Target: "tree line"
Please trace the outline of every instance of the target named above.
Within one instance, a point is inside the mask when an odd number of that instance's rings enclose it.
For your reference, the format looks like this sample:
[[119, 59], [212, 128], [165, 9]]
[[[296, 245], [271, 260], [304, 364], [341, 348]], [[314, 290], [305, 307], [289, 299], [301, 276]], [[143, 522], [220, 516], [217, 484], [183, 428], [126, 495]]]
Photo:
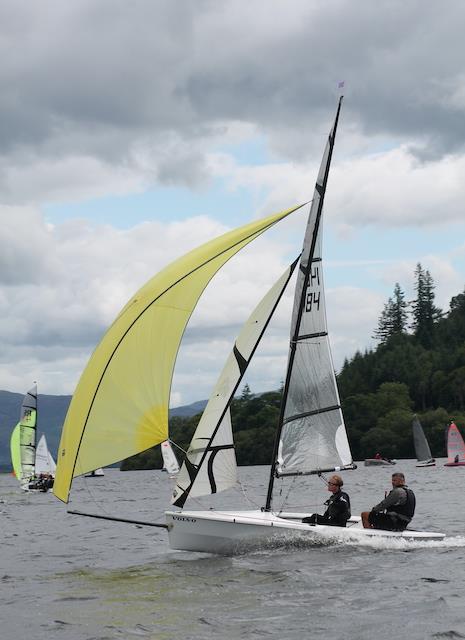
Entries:
[[[452, 298], [447, 313], [435, 305], [434, 281], [429, 271], [417, 264], [414, 274], [415, 299], [408, 302], [399, 283], [395, 284], [393, 294], [384, 305], [374, 332], [377, 346], [362, 353], [358, 352], [350, 359], [346, 359], [338, 376], [338, 383], [342, 406], [354, 460], [360, 460], [378, 453], [391, 458], [413, 458], [414, 454], [411, 428], [413, 415], [417, 414], [428, 438], [434, 457], [445, 456], [445, 428], [453, 418], [458, 427], [465, 427], [465, 291]], [[238, 465], [270, 464], [275, 432], [279, 417], [282, 389], [261, 394], [253, 394], [247, 384], [241, 395], [232, 402], [231, 409]], [[170, 439], [186, 450], [200, 418], [200, 414], [189, 418], [175, 417], [170, 420]], [[158, 468], [162, 466], [160, 447], [156, 447], [122, 462], [122, 469]]]

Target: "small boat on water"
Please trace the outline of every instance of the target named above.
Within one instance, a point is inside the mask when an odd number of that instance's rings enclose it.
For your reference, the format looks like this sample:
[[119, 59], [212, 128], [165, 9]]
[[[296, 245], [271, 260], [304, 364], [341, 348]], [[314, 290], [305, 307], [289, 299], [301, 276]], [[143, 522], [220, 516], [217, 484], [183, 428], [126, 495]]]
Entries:
[[97, 468], [99, 469], [94, 470], [89, 473], [85, 474], [84, 477], [89, 478], [103, 477], [105, 475], [103, 469], [101, 468]]
[[431, 454], [430, 446], [425, 435], [421, 424], [416, 415], [412, 422], [412, 429], [414, 445], [417, 461], [416, 467], [431, 467], [437, 465]]
[[167, 440], [161, 443], [161, 450], [163, 462], [163, 466], [162, 471], [167, 472], [172, 479], [178, 474], [180, 467], [176, 456], [169, 440]]
[[36, 444], [38, 417], [37, 394], [37, 384], [26, 393], [22, 403], [19, 421], [13, 430], [10, 440], [10, 448], [12, 464], [15, 476], [19, 480], [22, 490], [47, 492], [53, 486], [56, 464], [48, 449], [46, 438], [44, 433]]
[[448, 461], [444, 466], [451, 467], [465, 466], [465, 443], [463, 438], [455, 423], [452, 420], [446, 431], [446, 441]]
[[368, 459], [364, 459], [364, 466], [388, 466], [395, 465], [397, 461], [383, 458], [372, 458]]
[[[275, 478], [289, 478], [355, 469], [342, 413], [328, 338], [323, 280], [321, 219], [333, 148], [342, 101], [341, 96], [333, 127], [328, 138], [310, 207], [300, 259], [291, 264], [258, 304], [241, 330], [196, 430], [177, 478], [172, 499], [173, 508], [165, 513], [166, 524], [142, 522], [137, 523], [167, 528], [170, 545], [173, 549], [223, 553], [265, 544], [279, 536], [301, 536], [313, 542], [320, 542], [332, 537], [361, 540], [374, 537], [426, 540], [442, 540], [443, 533], [408, 530], [395, 532], [361, 528], [360, 518], [351, 518], [347, 528], [303, 523], [309, 512], [293, 513], [273, 507]], [[145, 285], [125, 306], [94, 351], [73, 395], [62, 432], [54, 494], [67, 503], [73, 478], [99, 465], [107, 465], [168, 440], [168, 405], [175, 358], [187, 322], [206, 284], [228, 258], [265, 230], [297, 209], [302, 205], [234, 230], [200, 247], [172, 263]], [[237, 469], [230, 408], [234, 395], [294, 271], [297, 275], [290, 327], [289, 355], [279, 422], [277, 426], [265, 504], [261, 510], [187, 510], [183, 507], [188, 499], [218, 493], [237, 484]], [[131, 522], [124, 519], [71, 511], [80, 515]], [[101, 424], [111, 425], [114, 437], [109, 438], [109, 429]]]

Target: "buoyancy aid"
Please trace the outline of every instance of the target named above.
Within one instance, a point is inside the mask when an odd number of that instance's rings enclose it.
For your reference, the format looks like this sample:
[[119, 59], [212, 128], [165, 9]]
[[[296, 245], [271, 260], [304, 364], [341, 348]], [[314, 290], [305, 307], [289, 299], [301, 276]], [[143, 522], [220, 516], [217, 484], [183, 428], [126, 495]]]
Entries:
[[407, 487], [403, 486], [402, 489], [406, 492], [407, 498], [405, 503], [397, 505], [394, 505], [389, 508], [388, 513], [394, 513], [399, 516], [403, 519], [408, 519], [409, 522], [413, 517], [415, 510], [416, 503], [416, 499], [414, 494], [412, 490]]

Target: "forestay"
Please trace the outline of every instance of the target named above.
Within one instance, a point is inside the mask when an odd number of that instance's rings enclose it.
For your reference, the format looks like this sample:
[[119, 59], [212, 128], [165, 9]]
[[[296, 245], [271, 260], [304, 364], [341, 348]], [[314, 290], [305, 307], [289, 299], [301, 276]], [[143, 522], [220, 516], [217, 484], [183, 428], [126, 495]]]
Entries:
[[233, 255], [267, 229], [300, 207], [291, 209], [245, 225], [207, 243], [173, 262], [142, 287], [123, 309], [92, 354], [74, 393], [66, 418], [59, 447], [54, 493], [60, 500], [68, 501], [72, 478], [100, 467], [107, 466], [161, 443], [168, 438], [168, 408], [174, 364], [181, 339], [190, 316], [202, 292], [212, 277]]
[[226, 362], [195, 432], [177, 480], [173, 495], [172, 503], [182, 507], [188, 497], [207, 495], [220, 492], [235, 485], [237, 481], [236, 460], [233, 441], [230, 408], [234, 395], [290, 279], [297, 263], [297, 260], [286, 270], [261, 300], [244, 325]]

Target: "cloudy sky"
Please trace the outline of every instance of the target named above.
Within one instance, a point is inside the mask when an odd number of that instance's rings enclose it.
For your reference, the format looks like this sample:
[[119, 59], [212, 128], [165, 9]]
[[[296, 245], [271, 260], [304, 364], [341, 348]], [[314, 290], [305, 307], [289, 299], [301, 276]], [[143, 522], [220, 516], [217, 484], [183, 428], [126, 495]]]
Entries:
[[[324, 245], [328, 319], [336, 369], [357, 350], [369, 347], [381, 309], [398, 281], [411, 299], [416, 262], [429, 269], [436, 284], [436, 303], [446, 311], [451, 297], [464, 290], [465, 256], [465, 45], [463, 39], [465, 3], [416, 0], [239, 0], [235, 1], [91, 0], [25, 2], [2, 0], [0, 14], [0, 388], [23, 393], [37, 379], [40, 393], [71, 394], [92, 350], [127, 299], [159, 269], [189, 249], [233, 227], [309, 199], [337, 102], [339, 81], [345, 81], [344, 102], [325, 207]], [[193, 317], [180, 353], [173, 386], [172, 406], [207, 397], [240, 326], [263, 293], [300, 249], [306, 213], [299, 212], [237, 256], [210, 286]], [[290, 293], [284, 302], [248, 376], [253, 392], [276, 388], [284, 377]]]

